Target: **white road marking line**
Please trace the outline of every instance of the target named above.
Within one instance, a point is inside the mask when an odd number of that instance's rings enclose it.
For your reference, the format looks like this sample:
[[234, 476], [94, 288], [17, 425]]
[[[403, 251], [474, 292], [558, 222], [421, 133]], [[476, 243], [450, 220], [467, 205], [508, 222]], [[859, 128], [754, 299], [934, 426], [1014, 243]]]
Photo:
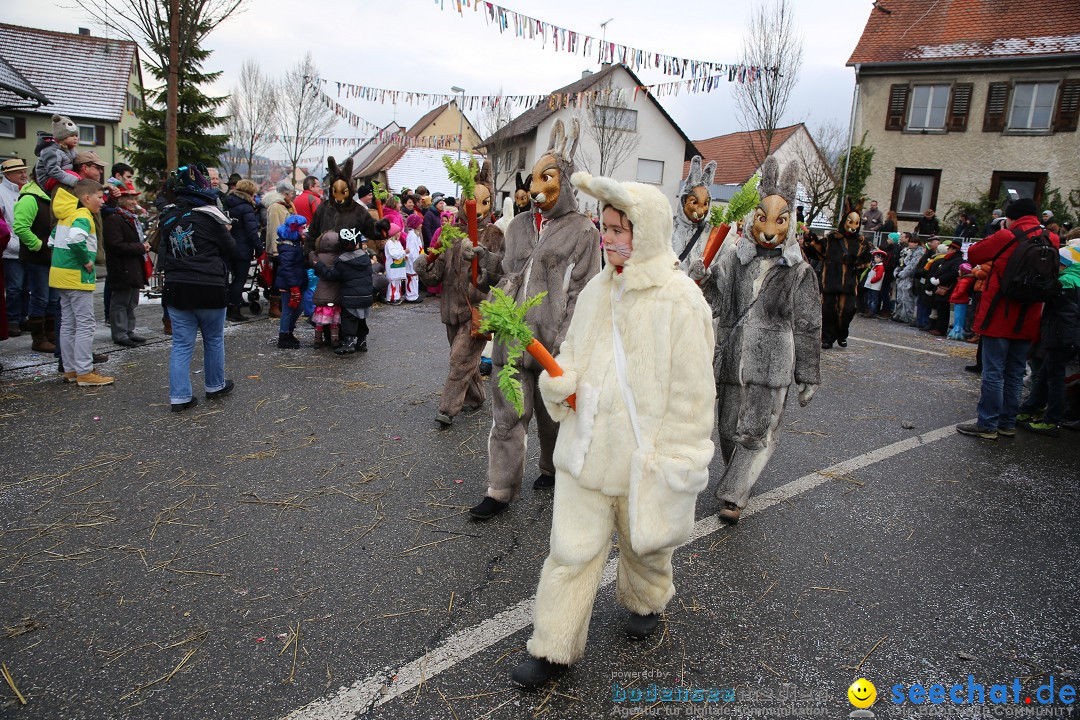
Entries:
[[[369, 676], [348, 686], [342, 686], [332, 695], [317, 700], [289, 714], [285, 720], [352, 720], [402, 695], [435, 676], [531, 625], [533, 601], [531, 597], [476, 625], [458, 632], [427, 654], [394, 670]], [[956, 435], [954, 423], [932, 431], [890, 444], [799, 478], [753, 498], [742, 515], [748, 517], [825, 484], [840, 474], [849, 473], [919, 447]], [[714, 515], [698, 520], [687, 544], [695, 542], [726, 526]], [[601, 582], [601, 588], [615, 582], [617, 559], [612, 557], [606, 565]]]
[[864, 338], [849, 336], [849, 340], [852, 340], [904, 350], [920, 353], [944, 357], [951, 357], [946, 353], [922, 349], [880, 341], [872, 340]]

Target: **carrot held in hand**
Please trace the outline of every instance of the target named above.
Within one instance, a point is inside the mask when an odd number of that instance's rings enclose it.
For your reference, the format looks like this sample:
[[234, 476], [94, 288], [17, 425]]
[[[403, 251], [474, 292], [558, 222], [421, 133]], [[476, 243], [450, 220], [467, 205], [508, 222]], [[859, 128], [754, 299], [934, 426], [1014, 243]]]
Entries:
[[[526, 347], [527, 352], [541, 364], [551, 377], [559, 377], [563, 375], [562, 369], [554, 359], [547, 349], [537, 340], [534, 337]], [[576, 394], [572, 394], [565, 400], [572, 409], [576, 409]]]

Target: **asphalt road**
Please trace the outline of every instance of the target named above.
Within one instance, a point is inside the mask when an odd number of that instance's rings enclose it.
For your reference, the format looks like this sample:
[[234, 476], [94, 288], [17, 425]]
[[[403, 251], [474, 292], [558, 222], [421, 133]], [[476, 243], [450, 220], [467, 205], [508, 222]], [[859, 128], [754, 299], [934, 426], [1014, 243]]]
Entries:
[[[277, 350], [276, 325], [263, 320], [229, 327], [227, 372], [238, 384], [232, 396], [174, 415], [167, 407], [167, 347], [155, 307], [140, 307], [140, 324], [156, 339], [144, 348], [116, 351], [104, 368], [117, 384], [92, 391], [62, 384], [50, 359], [29, 354], [27, 337], [0, 344], [0, 392], [0, 623], [0, 656], [28, 704], [20, 707], [7, 683], [0, 683], [0, 718], [49, 718], [370, 718], [811, 717], [843, 717], [853, 710], [846, 687], [861, 675], [877, 685], [877, 717], [996, 717], [1033, 708], [1057, 718], [1071, 705], [1040, 706], [1035, 691], [1053, 678], [1055, 689], [1080, 683], [1080, 601], [1077, 594], [1080, 434], [982, 441], [953, 434], [950, 425], [973, 417], [979, 381], [961, 370], [974, 349], [880, 320], [856, 320], [850, 348], [824, 353], [824, 384], [808, 408], [789, 405], [781, 446], [755, 489], [754, 510], [736, 527], [718, 526], [712, 485], [698, 500], [699, 537], [676, 553], [676, 595], [655, 638], [636, 644], [626, 640], [611, 584], [599, 591], [586, 657], [557, 683], [531, 694], [511, 689], [507, 672], [524, 657], [529, 604], [547, 548], [552, 495], [529, 488], [536, 471], [534, 435], [523, 495], [508, 513], [481, 525], [463, 512], [484, 495], [489, 405], [442, 431], [432, 422], [445, 373], [446, 347], [435, 302], [375, 309], [369, 353], [343, 358], [310, 349], [311, 330], [301, 327], [305, 350]], [[967, 684], [969, 675], [986, 689], [1020, 679], [1019, 706], [893, 703], [893, 686]], [[652, 686], [715, 689], [730, 701], [668, 703], [616, 698]]]

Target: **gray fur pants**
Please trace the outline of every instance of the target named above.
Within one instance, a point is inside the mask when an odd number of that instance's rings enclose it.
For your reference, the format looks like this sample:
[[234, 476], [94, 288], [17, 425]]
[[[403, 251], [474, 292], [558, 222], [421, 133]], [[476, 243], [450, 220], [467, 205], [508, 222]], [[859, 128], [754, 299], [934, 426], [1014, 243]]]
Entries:
[[484, 339], [471, 337], [471, 322], [458, 324], [446, 324], [446, 328], [448, 340], [450, 344], [449, 370], [440, 401], [439, 411], [453, 418], [460, 413], [464, 404], [479, 407], [484, 403], [485, 395], [479, 370], [479, 361], [486, 343]]
[[910, 323], [915, 319], [916, 305], [915, 297], [912, 291], [913, 282], [911, 278], [904, 278], [896, 280], [895, 287], [895, 306], [893, 314], [893, 318], [900, 322]]
[[523, 479], [527, 445], [527, 433], [530, 422], [535, 411], [540, 447], [539, 467], [540, 473], [555, 476], [553, 453], [558, 433], [558, 424], [551, 419], [542, 401], [537, 383], [538, 374], [522, 368], [519, 375], [522, 387], [524, 413], [519, 417], [515, 409], [497, 388], [497, 377], [503, 366], [495, 364], [491, 373], [493, 423], [488, 442], [489, 463], [487, 496], [502, 502], [512, 502], [518, 495]]
[[778, 441], [777, 430], [784, 410], [788, 388], [771, 388], [755, 385], [725, 385], [718, 387], [718, 420], [721, 450], [726, 467], [715, 494], [721, 501], [734, 503], [740, 510], [746, 507], [753, 487], [774, 451]]

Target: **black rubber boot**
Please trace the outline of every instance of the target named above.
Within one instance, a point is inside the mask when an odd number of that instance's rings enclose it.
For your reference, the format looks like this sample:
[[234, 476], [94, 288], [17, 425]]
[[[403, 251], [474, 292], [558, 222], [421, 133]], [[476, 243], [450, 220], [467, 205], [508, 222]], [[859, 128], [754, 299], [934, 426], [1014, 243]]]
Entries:
[[654, 633], [659, 623], [659, 614], [655, 613], [651, 613], [643, 615], [635, 613], [631, 613], [626, 624], [626, 632], [628, 637], [633, 640], [644, 640]]
[[529, 690], [534, 689], [566, 671], [569, 666], [553, 663], [545, 659], [530, 656], [529, 658], [515, 667], [511, 673], [511, 680], [518, 687]]
[[487, 496], [477, 505], [471, 508], [468, 512], [474, 518], [480, 520], [487, 520], [507, 510], [509, 506], [509, 503], [504, 503], [493, 498]]
[[277, 347], [281, 349], [297, 349], [300, 347], [300, 343], [298, 339], [287, 333], [279, 333], [279, 338]]

